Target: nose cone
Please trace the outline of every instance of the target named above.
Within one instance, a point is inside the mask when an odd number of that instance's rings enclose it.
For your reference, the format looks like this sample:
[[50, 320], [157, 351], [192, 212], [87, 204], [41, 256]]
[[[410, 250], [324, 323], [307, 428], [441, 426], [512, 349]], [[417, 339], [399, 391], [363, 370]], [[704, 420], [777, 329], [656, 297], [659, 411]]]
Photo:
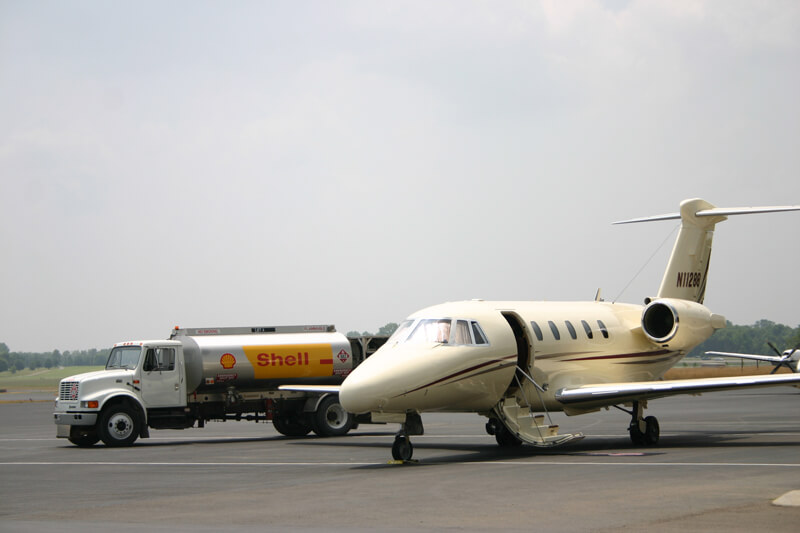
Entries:
[[348, 411], [353, 413], [378, 412], [406, 412], [406, 392], [414, 388], [416, 380], [415, 372], [409, 370], [408, 363], [414, 353], [392, 346], [383, 346], [356, 368], [342, 383], [339, 394], [340, 403]]
[[386, 403], [385, 386], [379, 373], [369, 370], [369, 361], [365, 361], [358, 367], [345, 379], [340, 388], [339, 397], [340, 404], [349, 412], [359, 414], [374, 411], [380, 411]]

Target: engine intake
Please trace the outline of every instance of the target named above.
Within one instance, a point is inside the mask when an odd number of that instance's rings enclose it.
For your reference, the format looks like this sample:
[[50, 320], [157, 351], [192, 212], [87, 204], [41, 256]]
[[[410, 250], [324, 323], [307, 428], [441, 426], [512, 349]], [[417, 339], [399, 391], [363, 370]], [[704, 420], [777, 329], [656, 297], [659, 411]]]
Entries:
[[725, 327], [725, 320], [723, 316], [712, 313], [708, 308], [698, 303], [686, 300], [676, 299], [660, 299], [652, 302], [646, 306], [643, 312], [641, 321], [643, 333], [653, 342], [663, 346], [678, 350], [687, 351], [711, 336], [715, 330]]

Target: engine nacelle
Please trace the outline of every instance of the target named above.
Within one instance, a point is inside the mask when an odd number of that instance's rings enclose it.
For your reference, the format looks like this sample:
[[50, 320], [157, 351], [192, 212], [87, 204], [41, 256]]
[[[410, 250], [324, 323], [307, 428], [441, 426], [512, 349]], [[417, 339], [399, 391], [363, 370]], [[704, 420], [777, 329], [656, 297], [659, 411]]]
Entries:
[[687, 351], [708, 338], [713, 334], [714, 330], [724, 328], [726, 321], [722, 315], [715, 314], [701, 304], [686, 300], [666, 298], [650, 302], [644, 309], [641, 322], [643, 331], [652, 342], [674, 350]]

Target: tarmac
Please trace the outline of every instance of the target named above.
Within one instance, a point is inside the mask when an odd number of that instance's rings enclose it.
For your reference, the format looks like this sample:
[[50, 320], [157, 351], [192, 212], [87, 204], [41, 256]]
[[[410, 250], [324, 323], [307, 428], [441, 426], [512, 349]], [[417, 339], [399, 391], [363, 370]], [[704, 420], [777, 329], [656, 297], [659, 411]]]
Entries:
[[800, 391], [790, 387], [669, 398], [650, 402], [647, 414], [659, 417], [661, 437], [658, 447], [635, 447], [627, 435], [628, 415], [614, 409], [575, 417], [553, 414], [562, 432], [584, 432], [585, 439], [562, 448], [543, 450], [532, 447], [500, 448], [484, 430], [485, 419], [475, 414], [423, 414], [426, 435], [413, 437], [415, 463], [392, 464], [390, 448], [397, 425], [363, 425], [345, 437], [291, 439], [279, 435], [270, 424], [246, 422], [209, 423], [204, 429], [151, 431], [152, 438], [139, 440], [132, 448], [114, 449], [99, 445], [84, 450], [56, 437], [52, 416], [52, 392], [23, 398], [0, 395], [0, 531], [6, 532], [151, 531], [205, 532], [218, 531], [346, 531], [376, 529], [388, 531], [657, 531], [745, 531], [796, 532], [800, 517]]

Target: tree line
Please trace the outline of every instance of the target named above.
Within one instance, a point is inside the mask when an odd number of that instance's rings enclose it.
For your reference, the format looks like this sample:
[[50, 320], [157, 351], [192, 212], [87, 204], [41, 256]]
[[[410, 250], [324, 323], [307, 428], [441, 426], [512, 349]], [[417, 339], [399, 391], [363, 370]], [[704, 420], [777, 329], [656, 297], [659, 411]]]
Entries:
[[11, 352], [5, 343], [0, 343], [0, 372], [8, 371], [16, 372], [27, 368], [33, 370], [41, 368], [57, 368], [63, 366], [104, 366], [111, 349], [93, 349], [74, 351], [64, 351], [54, 350], [50, 352]]
[[[720, 351], [774, 355], [767, 342], [771, 342], [781, 351], [798, 346], [800, 342], [800, 326], [795, 328], [765, 320], [760, 320], [752, 325], [734, 325], [728, 321], [726, 328], [716, 331], [713, 336], [690, 351], [689, 356], [701, 357], [705, 351]], [[16, 372], [24, 369], [55, 368], [62, 366], [104, 366], [111, 349], [94, 349], [61, 352], [57, 350], [42, 353], [20, 352], [12, 352], [5, 343], [0, 343], [0, 372], [7, 371]], [[395, 323], [389, 323], [378, 330], [377, 335], [391, 335], [399, 326]], [[370, 332], [350, 331], [346, 336], [371, 336]]]
[[800, 326], [795, 328], [765, 320], [760, 320], [752, 325], [734, 325], [728, 321], [726, 328], [717, 331], [708, 339], [699, 345], [690, 352], [689, 356], [702, 356], [705, 351], [718, 351], [772, 355], [776, 355], [767, 343], [771, 341], [780, 352], [797, 346], [800, 342]]

